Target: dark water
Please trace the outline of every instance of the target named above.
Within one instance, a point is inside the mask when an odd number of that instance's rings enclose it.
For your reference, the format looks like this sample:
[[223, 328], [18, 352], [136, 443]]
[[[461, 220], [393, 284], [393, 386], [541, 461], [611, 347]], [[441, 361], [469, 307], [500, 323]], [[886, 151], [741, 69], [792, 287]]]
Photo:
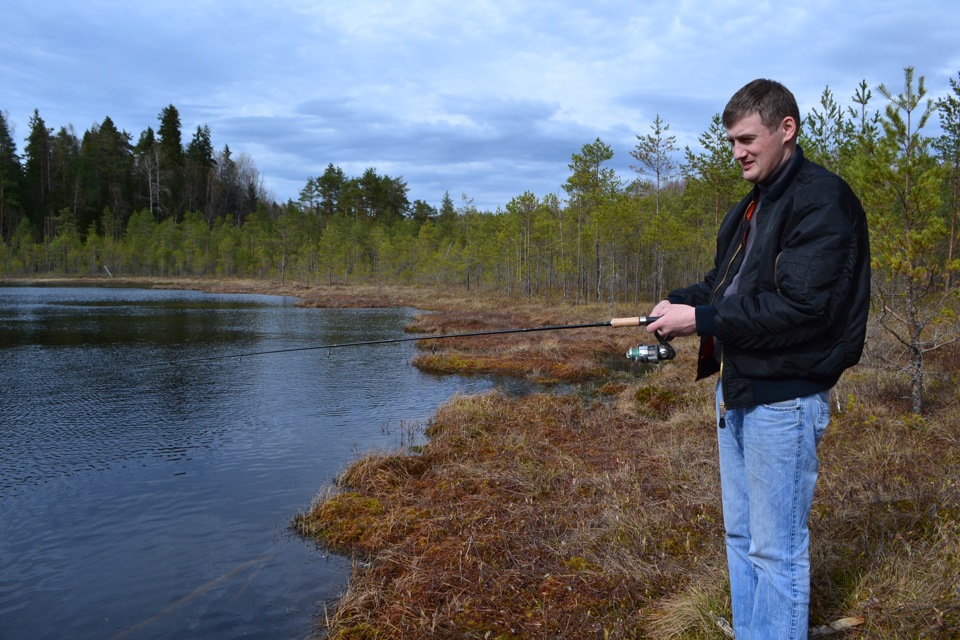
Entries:
[[411, 366], [415, 343], [256, 356], [168, 366], [146, 366], [180, 359], [400, 337], [411, 310], [315, 310], [298, 308], [291, 298], [129, 289], [0, 287], [0, 640], [59, 638], [306, 638], [313, 634], [324, 605], [344, 588], [350, 564], [288, 533], [288, 523], [359, 453], [398, 446], [452, 394], [481, 392], [496, 383], [484, 377], [427, 376]]

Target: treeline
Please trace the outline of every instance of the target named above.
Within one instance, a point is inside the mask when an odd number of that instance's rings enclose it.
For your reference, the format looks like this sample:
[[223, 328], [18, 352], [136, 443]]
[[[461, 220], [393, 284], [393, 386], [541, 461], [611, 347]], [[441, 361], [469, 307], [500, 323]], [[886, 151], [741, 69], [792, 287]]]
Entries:
[[[0, 273], [13, 276], [38, 273], [151, 275], [292, 277], [305, 282], [348, 282], [424, 283], [489, 288], [530, 295], [555, 295], [574, 300], [648, 300], [658, 298], [666, 288], [702, 273], [712, 256], [714, 232], [724, 212], [748, 190], [728, 150], [725, 131], [717, 114], [699, 138], [699, 149], [680, 149], [659, 114], [631, 153], [637, 178], [625, 182], [607, 165], [614, 153], [598, 138], [571, 155], [564, 199], [523, 192], [497, 212], [479, 212], [465, 195], [457, 204], [447, 194], [437, 208], [420, 200], [410, 203], [405, 180], [368, 170], [353, 178], [331, 163], [321, 176], [308, 178], [297, 202], [278, 203], [267, 200], [258, 172], [249, 156], [213, 150], [209, 127], [199, 125], [187, 145], [182, 142], [179, 113], [172, 104], [159, 113], [159, 130], [144, 129], [136, 143], [108, 117], [78, 137], [69, 125], [54, 133], [35, 110], [21, 161], [2, 112], [0, 126]], [[957, 83], [951, 79], [952, 95], [932, 105], [901, 104], [890, 94], [882, 112], [871, 107], [872, 92], [865, 80], [853, 93], [850, 106], [839, 105], [828, 87], [819, 106], [805, 117], [801, 143], [808, 156], [846, 177], [875, 212], [902, 204], [914, 229], [920, 219], [908, 209], [921, 210], [925, 229], [938, 221], [950, 229], [941, 234], [945, 269], [954, 258], [956, 230]], [[936, 169], [923, 181], [909, 183], [910, 195], [893, 188], [877, 196], [877, 150], [883, 143], [897, 148], [897, 171], [913, 173]], [[934, 140], [923, 136], [928, 117], [939, 113], [943, 134]]]
[[[668, 126], [642, 138], [634, 155], [656, 178], [625, 183], [605, 166], [614, 154], [599, 138], [572, 156], [566, 199], [523, 193], [497, 212], [478, 211], [465, 195], [456, 205], [447, 193], [437, 207], [419, 200], [410, 203], [404, 179], [381, 175], [371, 168], [359, 176], [349, 176], [331, 162], [320, 176], [308, 178], [297, 201], [276, 204], [266, 197], [252, 159], [213, 149], [209, 127], [200, 126], [184, 146], [178, 110], [172, 105], [160, 111], [158, 131], [148, 126], [135, 142], [108, 117], [78, 137], [70, 125], [53, 132], [35, 110], [21, 161], [4, 116], [0, 117], [0, 275], [19, 276], [41, 273], [74, 274], [289, 277], [305, 282], [343, 283], [376, 281], [492, 288], [531, 295], [555, 293], [578, 301], [602, 297], [639, 299], [650, 286], [649, 249], [684, 262], [687, 273], [703, 266], [704, 249], [721, 214], [743, 190], [716, 117], [702, 139], [709, 150], [698, 155], [687, 150], [691, 165], [678, 174], [672, 138], [662, 137]], [[664, 235], [681, 220], [694, 222], [695, 234]], [[664, 210], [662, 222], [658, 203], [651, 219], [648, 211], [652, 192]], [[648, 163], [666, 163], [650, 170]]]
[[130, 218], [135, 211], [148, 211], [158, 224], [168, 219], [180, 221], [186, 211], [200, 212], [211, 226], [218, 217], [231, 216], [239, 223], [263, 200], [263, 187], [253, 161], [245, 153], [234, 157], [228, 145], [218, 152], [213, 148], [209, 127], [199, 125], [188, 144], [183, 144], [179, 111], [171, 104], [159, 113], [159, 128], [146, 127], [134, 144], [131, 133], [119, 130], [109, 116], [78, 136], [71, 125], [61, 126], [57, 132], [48, 127], [37, 110], [32, 113], [22, 165], [5, 118], [0, 113], [0, 235], [4, 240], [32, 238], [37, 243], [51, 242], [68, 225], [75, 227], [84, 238], [93, 234], [108, 235], [122, 242]]
[[[352, 177], [331, 163], [320, 177], [309, 177], [297, 201], [268, 202], [251, 159], [211, 148], [209, 128], [199, 126], [188, 144], [182, 145], [178, 111], [171, 105], [161, 112], [159, 130], [146, 129], [135, 144], [107, 118], [78, 138], [68, 126], [53, 134], [35, 111], [21, 162], [4, 119], [0, 119], [0, 274], [11, 276], [41, 273], [186, 276], [244, 276], [317, 283], [384, 283], [452, 286], [572, 301], [653, 301], [670, 289], [700, 276], [711, 264], [716, 228], [725, 212], [749, 190], [731, 156], [719, 114], [712, 117], [696, 148], [679, 149], [667, 123], [658, 115], [630, 153], [636, 177], [625, 181], [609, 167], [613, 150], [598, 138], [572, 153], [563, 197], [520, 193], [497, 212], [479, 211], [465, 195], [456, 204], [447, 193], [437, 208], [423, 201], [410, 202], [404, 179], [380, 175], [373, 169]], [[913, 375], [920, 379], [924, 354], [956, 337], [957, 212], [960, 192], [960, 84], [952, 78], [943, 99], [929, 101], [924, 80], [907, 67], [901, 92], [860, 82], [844, 106], [827, 87], [818, 106], [805, 115], [800, 142], [807, 156], [845, 177], [864, 202], [871, 228], [876, 315], [907, 353]], [[931, 118], [939, 118], [939, 133], [931, 136]], [[874, 90], [883, 103], [875, 107]]]

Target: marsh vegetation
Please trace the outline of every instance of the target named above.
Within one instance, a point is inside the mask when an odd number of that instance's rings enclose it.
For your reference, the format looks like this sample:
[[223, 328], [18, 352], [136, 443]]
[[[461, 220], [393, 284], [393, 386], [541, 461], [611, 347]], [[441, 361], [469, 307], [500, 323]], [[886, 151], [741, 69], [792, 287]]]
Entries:
[[[515, 399], [500, 393], [454, 397], [427, 423], [425, 446], [370, 452], [357, 460], [292, 524], [298, 532], [355, 559], [355, 572], [343, 597], [327, 616], [330, 636], [338, 640], [404, 638], [723, 638], [714, 617], [729, 617], [711, 384], [692, 382], [696, 347], [692, 339], [677, 340], [678, 358], [641, 378], [608, 371], [599, 364], [601, 354], [620, 351], [643, 338], [640, 333], [612, 329], [441, 341], [423, 344], [414, 364], [459, 372], [499, 370], [543, 380], [591, 380], [603, 391], [597, 395], [543, 393]], [[928, 411], [921, 417], [912, 412], [909, 381], [878, 365], [871, 353], [834, 388], [832, 424], [821, 446], [821, 478], [810, 523], [813, 540], [812, 627], [845, 618], [863, 618], [846, 636], [861, 638], [956, 638], [960, 632], [960, 396], [957, 385], [960, 351], [943, 350], [929, 364]], [[450, 300], [445, 309], [421, 316], [414, 328], [431, 333], [583, 321], [611, 315], [610, 306], [572, 307]], [[888, 349], [883, 332], [874, 331], [872, 349]]]

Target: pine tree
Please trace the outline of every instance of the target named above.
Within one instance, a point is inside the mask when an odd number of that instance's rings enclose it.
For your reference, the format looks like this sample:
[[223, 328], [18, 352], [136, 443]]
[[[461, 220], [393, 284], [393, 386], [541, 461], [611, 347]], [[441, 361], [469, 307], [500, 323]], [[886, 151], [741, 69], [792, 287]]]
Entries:
[[587, 257], [584, 247], [585, 234], [591, 233], [594, 244], [594, 264], [593, 282], [597, 301], [601, 298], [602, 267], [599, 249], [599, 236], [593, 228], [594, 217], [599, 208], [621, 190], [621, 182], [614, 170], [603, 165], [613, 158], [614, 153], [610, 147], [598, 138], [593, 142], [583, 146], [580, 154], [573, 154], [569, 166], [571, 173], [563, 187], [570, 197], [570, 205], [576, 216], [576, 303], [580, 303], [581, 295], [587, 291], [591, 280], [586, 269]]
[[437, 209], [420, 199], [416, 199], [412, 204], [412, 208], [411, 217], [416, 223], [421, 225], [429, 220], [436, 218], [438, 214]]
[[[642, 176], [650, 176], [646, 179], [641, 178], [644, 190], [654, 195], [654, 220], [647, 232], [648, 236], [663, 240], [667, 232], [668, 222], [662, 219], [661, 212], [664, 191], [666, 186], [677, 174], [677, 164], [673, 157], [677, 150], [675, 136], [667, 135], [670, 126], [657, 114], [651, 127], [652, 133], [643, 136], [637, 135], [638, 144], [629, 154], [641, 164], [630, 167]], [[663, 241], [652, 243], [654, 263], [654, 281], [653, 300], [659, 300], [663, 297], [665, 289], [665, 255], [662, 247]]]
[[684, 273], [680, 265], [673, 265], [671, 271], [677, 272], [678, 282], [689, 282], [700, 278], [709, 268], [712, 262], [716, 232], [724, 215], [746, 192], [747, 186], [742, 179], [741, 172], [731, 153], [726, 129], [723, 125], [721, 116], [718, 112], [712, 116], [710, 126], [697, 138], [701, 150], [696, 153], [689, 147], [685, 147], [684, 160], [680, 168], [685, 184], [683, 195], [683, 221], [688, 231], [680, 238], [687, 250], [688, 264]]
[[688, 182], [687, 189], [698, 189], [703, 192], [698, 195], [701, 205], [712, 215], [713, 231], [718, 228], [723, 215], [742, 197], [746, 189], [741, 177], [741, 172], [731, 154], [726, 131], [720, 113], [713, 115], [709, 129], [698, 137], [698, 141], [703, 150], [699, 153], [693, 153], [689, 147], [685, 147], [685, 159], [681, 167], [681, 172]]
[[229, 145], [224, 145], [223, 149], [216, 159], [216, 170], [217, 178], [212, 209], [215, 213], [215, 218], [226, 217], [233, 214], [239, 227], [239, 216], [238, 211], [240, 198], [238, 180], [238, 171], [236, 163], [233, 159]]
[[944, 276], [957, 267], [945, 260], [943, 253], [946, 227], [940, 215], [940, 192], [944, 171], [930, 152], [930, 139], [921, 134], [935, 108], [929, 100], [922, 106], [926, 92], [923, 75], [914, 85], [914, 69], [908, 66], [904, 71], [904, 90], [896, 95], [882, 83], [877, 89], [888, 101], [882, 124], [882, 132], [868, 159], [863, 196], [871, 232], [873, 283], [880, 324], [904, 347], [907, 363], [903, 368], [910, 378], [913, 413], [922, 413], [926, 354], [957, 338], [957, 327], [953, 321], [952, 306], [956, 291], [943, 292]]
[[826, 87], [820, 99], [821, 112], [814, 108], [804, 121], [801, 131], [800, 142], [806, 157], [843, 177], [851, 155], [854, 138], [854, 124], [848, 119], [849, 114], [837, 104], [830, 89]]
[[325, 168], [323, 175], [316, 179], [316, 189], [319, 200], [319, 209], [323, 218], [329, 221], [335, 214], [343, 212], [341, 197], [345, 188], [346, 178], [342, 170], [331, 163]]

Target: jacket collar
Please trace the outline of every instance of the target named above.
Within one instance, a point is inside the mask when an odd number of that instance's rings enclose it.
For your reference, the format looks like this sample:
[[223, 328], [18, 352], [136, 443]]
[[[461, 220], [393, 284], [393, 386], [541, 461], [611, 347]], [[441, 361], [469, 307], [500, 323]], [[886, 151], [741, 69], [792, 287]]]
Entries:
[[762, 198], [765, 200], [776, 200], [781, 196], [798, 172], [804, 160], [803, 150], [798, 144], [795, 151], [787, 162], [778, 169], [765, 183], [759, 184], [754, 187], [753, 198]]

